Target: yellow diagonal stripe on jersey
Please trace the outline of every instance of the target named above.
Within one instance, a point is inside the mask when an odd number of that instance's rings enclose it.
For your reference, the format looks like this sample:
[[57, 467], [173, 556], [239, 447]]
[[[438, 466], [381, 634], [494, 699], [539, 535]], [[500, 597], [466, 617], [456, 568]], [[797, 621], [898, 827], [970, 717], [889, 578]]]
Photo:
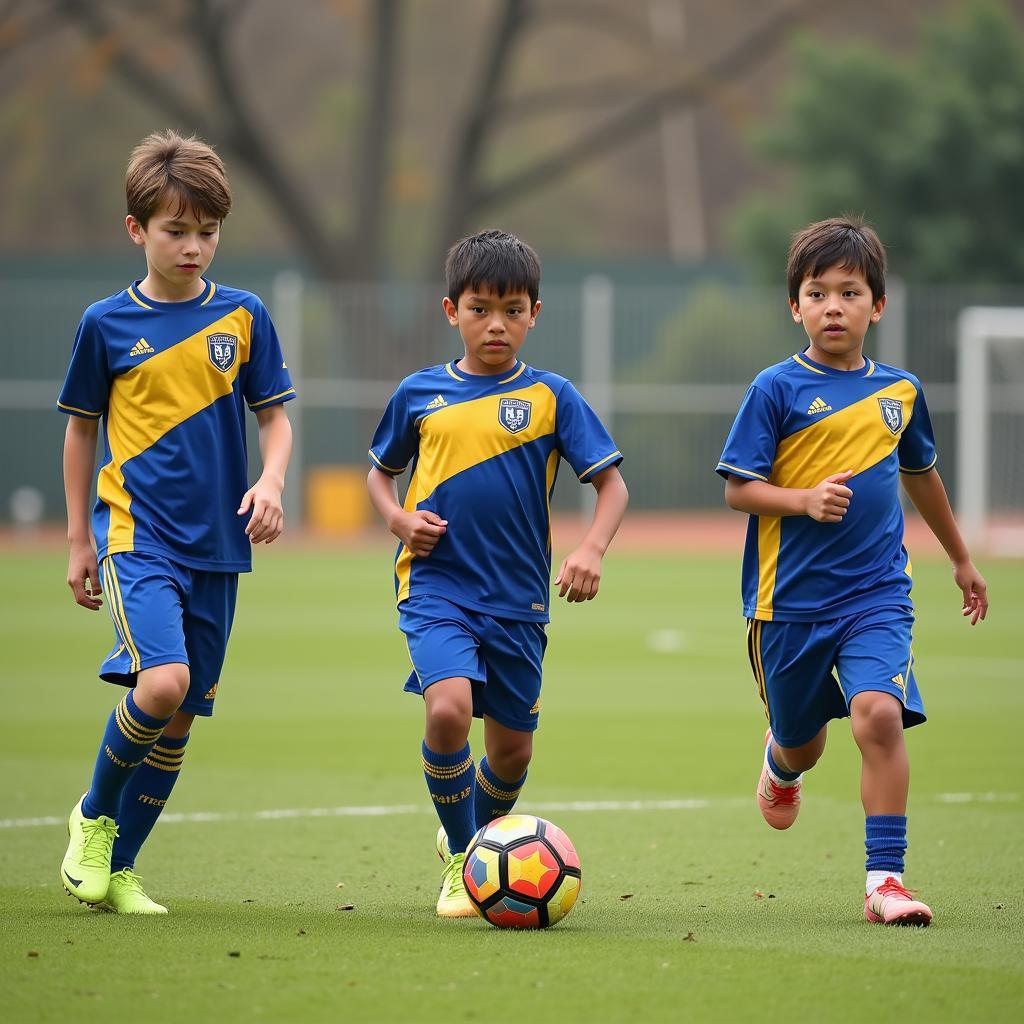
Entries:
[[[456, 404], [451, 404], [432, 413], [421, 421], [418, 460], [405, 500], [404, 510], [412, 511], [446, 481], [466, 470], [554, 432], [556, 404], [555, 395], [545, 383], [537, 382], [525, 388], [503, 392]], [[498, 416], [501, 399], [527, 400], [532, 403], [530, 422], [523, 430], [514, 433], [500, 428]], [[395, 569], [399, 582], [397, 600], [401, 603], [408, 595], [412, 554], [404, 547], [397, 560]], [[460, 439], [457, 448], [450, 443], [453, 435]]]
[[[240, 367], [248, 361], [252, 318], [248, 310], [238, 306], [234, 311], [113, 380], [108, 405], [107, 434], [112, 460], [100, 470], [97, 482], [98, 495], [110, 508], [107, 552], [112, 553], [133, 550], [134, 521], [130, 511], [131, 499], [125, 488], [123, 468], [128, 461], [145, 451], [176, 426], [231, 392]], [[235, 363], [226, 373], [218, 369], [210, 359], [207, 334], [225, 333], [236, 335], [238, 348]]]
[[828, 476], [851, 468], [855, 474], [867, 470], [887, 457], [899, 443], [899, 435], [894, 435], [882, 421], [878, 398], [900, 399], [904, 404], [904, 429], [912, 417], [916, 388], [910, 381], [900, 380], [847, 407], [811, 424], [799, 431], [781, 440], [778, 446], [770, 478], [772, 485], [793, 488], [813, 488]]

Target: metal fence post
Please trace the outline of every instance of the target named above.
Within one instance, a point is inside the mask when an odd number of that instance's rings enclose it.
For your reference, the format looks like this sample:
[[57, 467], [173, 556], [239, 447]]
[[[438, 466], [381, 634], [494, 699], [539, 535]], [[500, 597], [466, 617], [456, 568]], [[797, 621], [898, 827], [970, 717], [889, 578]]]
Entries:
[[[275, 275], [272, 284], [272, 299], [273, 315], [290, 375], [298, 393], [298, 403], [302, 402], [303, 325], [302, 306], [304, 287], [303, 278], [295, 271], [284, 271]], [[288, 484], [283, 495], [283, 504], [286, 520], [294, 529], [303, 525], [305, 480], [302, 439], [303, 410], [300, 404], [290, 416], [293, 435], [293, 443]]]

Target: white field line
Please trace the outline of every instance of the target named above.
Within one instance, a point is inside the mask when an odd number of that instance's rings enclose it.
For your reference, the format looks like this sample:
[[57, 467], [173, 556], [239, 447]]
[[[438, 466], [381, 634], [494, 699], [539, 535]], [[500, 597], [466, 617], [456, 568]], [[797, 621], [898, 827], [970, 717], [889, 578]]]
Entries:
[[[360, 805], [325, 808], [294, 808], [272, 809], [250, 812], [167, 812], [159, 818], [161, 823], [212, 823], [293, 819], [350, 817], [380, 817], [434, 813], [432, 807], [425, 803], [414, 805]], [[688, 798], [660, 800], [541, 802], [527, 804], [523, 809], [524, 813], [537, 812], [636, 812], [696, 810], [748, 803], [746, 798], [713, 799]], [[935, 796], [935, 803], [1003, 803], [1019, 801], [1020, 793], [943, 793]], [[0, 829], [11, 829], [46, 826], [66, 825], [67, 818], [59, 815], [30, 818], [0, 819]]]

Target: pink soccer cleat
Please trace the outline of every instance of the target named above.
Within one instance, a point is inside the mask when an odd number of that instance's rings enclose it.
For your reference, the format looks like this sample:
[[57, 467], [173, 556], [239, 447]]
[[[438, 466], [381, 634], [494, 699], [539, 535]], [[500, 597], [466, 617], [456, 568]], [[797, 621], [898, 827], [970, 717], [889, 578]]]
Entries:
[[868, 921], [888, 925], [924, 927], [930, 925], [933, 915], [928, 905], [914, 899], [910, 892], [905, 888], [894, 877], [890, 876], [870, 893], [865, 896], [864, 914]]
[[[801, 784], [798, 780], [793, 786], [780, 786], [770, 777], [766, 763], [762, 769], [756, 793], [759, 808], [766, 822], [774, 828], [781, 830], [789, 828], [794, 822], [799, 812]], [[765, 747], [771, 742], [772, 738], [770, 728], [765, 737]]]

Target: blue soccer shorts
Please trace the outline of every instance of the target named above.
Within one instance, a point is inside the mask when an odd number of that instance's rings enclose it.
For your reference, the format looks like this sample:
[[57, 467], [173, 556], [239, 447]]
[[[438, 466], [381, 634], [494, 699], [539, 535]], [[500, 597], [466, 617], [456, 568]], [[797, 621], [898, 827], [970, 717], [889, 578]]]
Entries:
[[913, 670], [912, 638], [913, 612], [904, 608], [875, 608], [832, 620], [812, 623], [747, 620], [748, 654], [760, 697], [765, 706], [775, 741], [782, 747], [798, 747], [812, 740], [828, 721], [849, 716], [850, 703], [856, 694], [867, 691], [890, 693], [902, 703], [904, 728], [924, 722], [926, 716]]
[[134, 687], [139, 671], [164, 664], [183, 663], [190, 667], [190, 687], [180, 709], [195, 715], [211, 716], [234, 613], [238, 582], [237, 574], [190, 569], [162, 556], [140, 552], [125, 552], [106, 556], [100, 566], [103, 589], [115, 629], [115, 644], [98, 671], [104, 681]]
[[543, 657], [547, 641], [544, 623], [498, 618], [459, 606], [441, 597], [421, 596], [404, 600], [399, 607], [399, 625], [406, 638], [413, 671], [405, 685], [406, 691], [422, 695], [431, 684], [448, 678], [463, 677], [473, 682], [473, 712], [475, 717], [489, 716], [509, 729], [534, 732], [538, 724]]

